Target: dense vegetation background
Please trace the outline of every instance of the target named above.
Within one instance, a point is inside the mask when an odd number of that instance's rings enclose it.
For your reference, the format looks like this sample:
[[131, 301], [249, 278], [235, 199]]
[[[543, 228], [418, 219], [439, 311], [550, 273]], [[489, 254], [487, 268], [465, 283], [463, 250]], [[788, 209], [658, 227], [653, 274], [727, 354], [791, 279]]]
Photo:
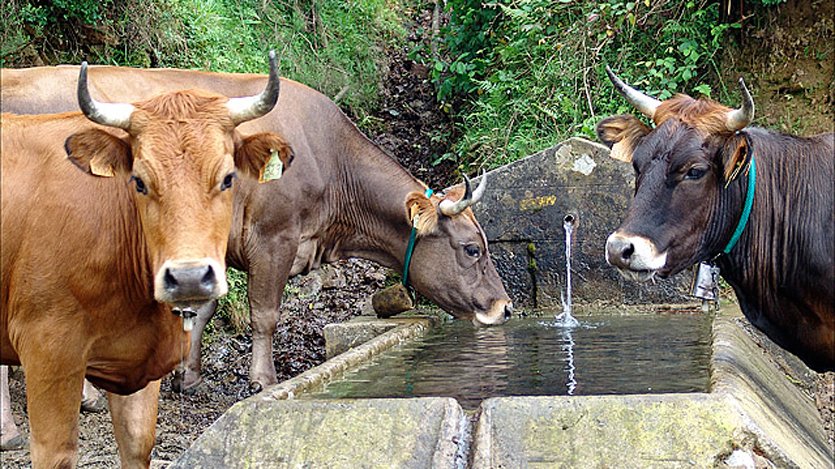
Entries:
[[[604, 115], [629, 111], [607, 83], [602, 68], [607, 62], [628, 81], [662, 99], [680, 91], [710, 96], [730, 104], [738, 102], [735, 84], [737, 61], [727, 59], [729, 54], [743, 52], [742, 58], [752, 55], [745, 48], [773, 66], [799, 57], [780, 57], [775, 48], [785, 48], [774, 35], [782, 14], [800, 27], [813, 15], [811, 29], [797, 35], [805, 44], [791, 44], [807, 58], [820, 62], [824, 78], [817, 83], [798, 79], [783, 94], [821, 95], [817, 102], [805, 101], [832, 120], [832, 6], [820, 1], [750, 0], [741, 13], [720, 14], [728, 0], [614, 0], [594, 1], [548, 0], [7, 0], [3, 5], [2, 63], [6, 67], [88, 62], [145, 67], [180, 67], [236, 72], [263, 72], [265, 51], [275, 47], [281, 58], [282, 74], [314, 87], [338, 101], [363, 127], [385, 91], [391, 52], [405, 49], [407, 57], [424, 68], [435, 89], [438, 109], [452, 117], [453, 127], [436, 129], [435, 140], [447, 143], [428, 164], [450, 161], [468, 173], [476, 166], [494, 166], [515, 160], [573, 135], [593, 136], [594, 125]], [[803, 122], [783, 123], [787, 130], [807, 130]], [[819, 4], [811, 12], [803, 4]], [[760, 75], [768, 70], [749, 70]]]

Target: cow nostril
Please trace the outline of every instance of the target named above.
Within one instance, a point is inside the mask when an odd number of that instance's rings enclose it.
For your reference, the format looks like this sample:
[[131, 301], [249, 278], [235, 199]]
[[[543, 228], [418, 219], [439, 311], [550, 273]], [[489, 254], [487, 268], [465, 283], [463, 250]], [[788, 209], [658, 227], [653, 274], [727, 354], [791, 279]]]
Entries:
[[623, 250], [621, 254], [621, 257], [625, 260], [629, 259], [634, 253], [635, 252], [635, 248], [633, 244], [629, 243]]
[[505, 306], [504, 311], [504, 315], [505, 319], [509, 319], [512, 315], [514, 310], [512, 304], [509, 304]]
[[166, 268], [163, 279], [164, 283], [164, 288], [169, 291], [175, 290], [179, 286], [178, 282], [172, 273], [170, 269]]
[[213, 287], [216, 281], [215, 274], [213, 269], [211, 265], [208, 265], [205, 273], [201, 279], [201, 284], [205, 287]]

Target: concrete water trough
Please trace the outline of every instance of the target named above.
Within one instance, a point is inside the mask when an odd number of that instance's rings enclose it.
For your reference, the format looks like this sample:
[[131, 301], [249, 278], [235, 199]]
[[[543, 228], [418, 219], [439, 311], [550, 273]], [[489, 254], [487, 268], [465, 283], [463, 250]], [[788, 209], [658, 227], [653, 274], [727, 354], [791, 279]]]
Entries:
[[[832, 467], [832, 456], [815, 403], [760, 348], [745, 329], [739, 308], [729, 303], [711, 317], [707, 385], [703, 391], [654, 394], [511, 396], [487, 398], [471, 408], [441, 392], [437, 397], [353, 399], [318, 399], [309, 396], [353, 370], [443, 326], [443, 320], [433, 314], [381, 320], [366, 316], [326, 328], [327, 362], [234, 405], [190, 447], [172, 467], [346, 467], [439, 468], [596, 467], [639, 468], [666, 467]], [[626, 209], [633, 190], [632, 170], [627, 165], [611, 160], [605, 147], [579, 139], [573, 139], [488, 174], [490, 189], [476, 214], [484, 227], [498, 268], [516, 304], [532, 309], [557, 306], [565, 286], [562, 222], [567, 213], [578, 220], [572, 257], [575, 303], [624, 311], [661, 309], [659, 305], [685, 302], [688, 280], [684, 274], [648, 286], [625, 282], [603, 261], [602, 246]]]
[[189, 448], [174, 467], [544, 467], [712, 467], [725, 464], [730, 467], [831, 467], [832, 459], [820, 419], [813, 402], [774, 365], [740, 325], [741, 314], [735, 305], [723, 308], [714, 320], [709, 392], [581, 396], [500, 397], [484, 400], [476, 412], [465, 412], [455, 399], [444, 397], [389, 399], [299, 399], [307, 392], [314, 391], [398, 344], [420, 336], [439, 322], [433, 317], [378, 320], [364, 317], [330, 328], [329, 337], [340, 337], [330, 347], [342, 347], [353, 330], [357, 336], [380, 334], [338, 355], [323, 364], [234, 405]]

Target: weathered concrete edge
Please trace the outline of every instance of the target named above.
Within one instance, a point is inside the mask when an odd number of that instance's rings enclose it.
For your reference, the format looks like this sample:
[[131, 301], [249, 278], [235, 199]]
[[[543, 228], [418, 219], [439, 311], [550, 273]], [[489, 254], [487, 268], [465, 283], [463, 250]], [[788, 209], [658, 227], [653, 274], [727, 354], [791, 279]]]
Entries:
[[743, 316], [737, 305], [725, 306], [715, 319], [713, 326], [713, 348], [711, 362], [711, 395], [729, 402], [743, 418], [746, 430], [755, 436], [760, 448], [771, 461], [783, 467], [832, 467], [833, 461], [819, 414], [811, 398], [786, 379], [785, 374], [771, 363], [740, 325], [735, 323], [734, 319]]
[[350, 370], [368, 361], [373, 357], [389, 349], [394, 346], [424, 334], [434, 325], [434, 319], [427, 317], [405, 318], [390, 319], [403, 324], [337, 356], [293, 378], [268, 387], [261, 393], [254, 397], [260, 400], [275, 400], [292, 399], [299, 394], [320, 387]]

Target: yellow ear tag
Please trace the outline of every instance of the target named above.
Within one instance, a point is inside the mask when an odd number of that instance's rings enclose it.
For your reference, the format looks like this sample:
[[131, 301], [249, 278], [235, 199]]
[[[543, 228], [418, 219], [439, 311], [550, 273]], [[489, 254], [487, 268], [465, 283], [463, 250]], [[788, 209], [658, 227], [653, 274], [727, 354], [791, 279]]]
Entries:
[[263, 183], [280, 178], [283, 173], [283, 164], [277, 151], [271, 149], [271, 155], [264, 167], [261, 169], [258, 182]]
[[93, 158], [90, 163], [90, 172], [94, 175], [102, 177], [114, 177], [115, 173], [112, 167], [109, 163], [101, 161], [101, 159], [97, 158]]

